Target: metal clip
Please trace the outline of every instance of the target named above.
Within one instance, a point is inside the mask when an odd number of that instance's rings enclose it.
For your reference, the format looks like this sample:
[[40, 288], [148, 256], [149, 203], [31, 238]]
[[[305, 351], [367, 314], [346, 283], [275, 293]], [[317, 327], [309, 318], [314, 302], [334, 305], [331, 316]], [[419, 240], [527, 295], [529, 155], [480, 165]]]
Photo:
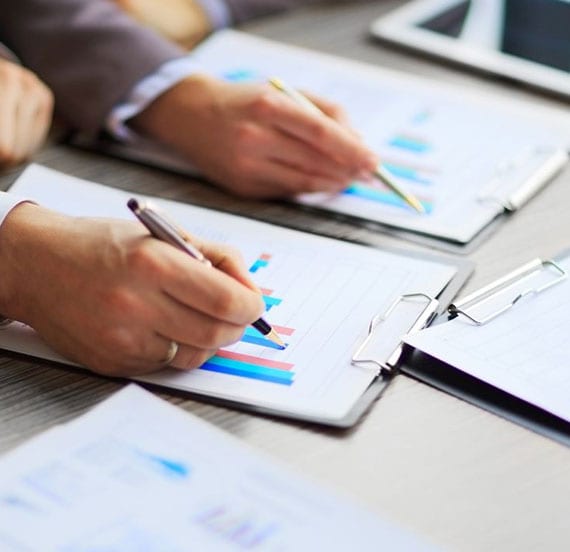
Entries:
[[[537, 295], [558, 284], [567, 278], [567, 272], [555, 262], [551, 260], [536, 259], [472, 294], [456, 304], [450, 304], [448, 311], [453, 316], [462, 315], [478, 326], [488, 323], [513, 307], [522, 299], [531, 295]], [[531, 287], [520, 292], [508, 303], [480, 319], [468, 313], [469, 309], [494, 296], [519, 282], [525, 277], [543, 271], [548, 271], [557, 277], [544, 284], [536, 287]]]
[[[423, 293], [414, 293], [402, 295], [394, 301], [384, 313], [374, 316], [370, 322], [367, 336], [355, 352], [351, 360], [352, 364], [357, 366], [373, 364], [377, 369], [379, 373], [386, 372], [391, 372], [397, 365], [402, 353], [403, 347], [402, 337], [406, 334], [414, 333], [424, 328], [432, 321], [436, 314], [439, 304], [437, 300]], [[398, 306], [404, 302], [418, 302], [417, 299], [425, 299], [426, 305], [419, 314], [412, 324], [399, 331], [396, 345], [385, 360], [379, 360], [375, 358], [362, 358], [361, 356], [368, 346], [375, 334], [376, 328], [387, 321]]]

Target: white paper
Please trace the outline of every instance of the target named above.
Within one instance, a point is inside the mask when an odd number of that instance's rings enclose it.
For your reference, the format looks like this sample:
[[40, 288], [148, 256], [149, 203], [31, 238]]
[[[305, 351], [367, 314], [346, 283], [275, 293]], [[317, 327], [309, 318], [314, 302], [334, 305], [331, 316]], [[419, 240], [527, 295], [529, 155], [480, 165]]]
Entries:
[[[570, 422], [570, 289], [570, 278], [537, 295], [530, 295], [520, 300], [514, 307], [485, 325], [476, 326], [462, 316], [405, 338], [407, 343], [460, 370], [560, 417]], [[494, 298], [487, 300], [478, 311], [493, 312], [512, 301], [517, 294], [529, 288], [528, 283], [521, 283], [516, 289], [506, 290]], [[570, 260], [566, 259], [560, 264], [566, 271], [570, 271]]]
[[418, 197], [431, 213], [421, 216], [380, 184], [369, 187], [358, 182], [342, 195], [305, 195], [298, 199], [303, 203], [460, 242], [466, 243], [503, 211], [501, 201], [528, 180], [552, 159], [557, 167], [566, 162], [564, 152], [570, 145], [570, 117], [557, 121], [528, 118], [536, 108], [527, 106], [511, 112], [504, 104], [476, 101], [463, 91], [437, 86], [429, 82], [373, 67], [294, 48], [233, 31], [223, 31], [207, 41], [191, 55], [212, 76], [236, 82], [265, 82], [269, 77], [278, 76], [293, 87], [309, 91], [335, 101], [346, 109], [352, 123], [369, 146], [378, 153], [385, 166], [402, 187]]
[[[351, 366], [350, 360], [354, 351], [366, 334], [369, 322], [374, 315], [385, 310], [392, 301], [402, 293], [422, 292], [436, 297], [457, 271], [453, 266], [307, 234], [167, 200], [153, 199], [153, 203], [162, 208], [178, 223], [192, 233], [232, 245], [240, 249], [248, 266], [260, 265], [250, 276], [265, 291], [270, 309], [265, 316], [289, 345], [285, 351], [275, 350], [252, 329], [248, 329], [242, 341], [226, 349], [206, 366], [191, 372], [165, 371], [139, 379], [166, 386], [307, 416], [342, 420], [375, 377], [374, 370]], [[131, 194], [78, 179], [38, 166], [30, 166], [12, 187], [13, 192], [32, 199], [43, 205], [71, 215], [132, 218], [125, 204]], [[27, 327], [15, 323], [0, 331], [0, 347], [41, 357], [65, 361], [56, 355]], [[229, 367], [233, 370], [248, 369], [248, 375], [219, 373]], [[251, 373], [251, 367], [243, 364], [266, 366], [264, 374]], [[278, 376], [277, 382], [259, 378]], [[265, 264], [262, 258], [265, 254], [272, 256]]]
[[397, 527], [291, 473], [214, 427], [133, 385], [128, 387], [75, 421], [42, 435], [0, 459], [0, 547], [2, 551], [80, 552], [107, 551], [126, 552], [229, 551], [252, 550], [275, 552], [310, 550], [344, 551], [349, 550], [428, 550], [429, 546]]

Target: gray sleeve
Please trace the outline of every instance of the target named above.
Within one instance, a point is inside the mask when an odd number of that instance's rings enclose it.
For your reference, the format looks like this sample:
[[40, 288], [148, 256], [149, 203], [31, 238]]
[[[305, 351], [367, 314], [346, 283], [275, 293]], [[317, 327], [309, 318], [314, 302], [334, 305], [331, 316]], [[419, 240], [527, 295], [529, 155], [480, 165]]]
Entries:
[[40, 77], [54, 91], [57, 113], [74, 128], [93, 130], [100, 128], [113, 107], [126, 97], [135, 84], [166, 62], [184, 54], [181, 50], [149, 29], [142, 27], [109, 0], [0, 0], [0, 35], [4, 43], [13, 50], [23, 63]]
[[323, 0], [226, 0], [233, 17], [234, 22], [239, 23], [252, 18], [272, 13], [306, 5], [315, 4]]

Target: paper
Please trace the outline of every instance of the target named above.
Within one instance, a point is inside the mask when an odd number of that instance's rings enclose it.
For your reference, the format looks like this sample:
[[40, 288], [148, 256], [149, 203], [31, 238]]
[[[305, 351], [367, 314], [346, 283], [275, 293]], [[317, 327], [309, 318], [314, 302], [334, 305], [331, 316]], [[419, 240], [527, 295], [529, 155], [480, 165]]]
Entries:
[[570, 145], [570, 118], [558, 127], [528, 118], [525, 113], [510, 114], [500, 105], [476, 103], [457, 91], [431, 87], [425, 82], [367, 66], [282, 45], [233, 31], [226, 31], [217, 34], [192, 53], [193, 59], [211, 75], [234, 82], [265, 82], [269, 77], [278, 76], [293, 87], [319, 94], [342, 105], [347, 111], [352, 123], [369, 146], [379, 154], [384, 166], [403, 187], [418, 197], [429, 214], [421, 216], [381, 184], [371, 186], [356, 182], [344, 194], [331, 196], [319, 194], [301, 197], [300, 202], [464, 243], [469, 241], [503, 210], [500, 200], [534, 176], [542, 166], [551, 162], [558, 168], [566, 161], [565, 149]]
[[[444, 288], [457, 271], [453, 266], [307, 234], [171, 201], [154, 199], [153, 203], [170, 215], [172, 219], [196, 235], [226, 243], [240, 249], [250, 269], [251, 277], [263, 291], [267, 310], [266, 317], [289, 346], [282, 352], [252, 328], [248, 328], [239, 343], [220, 352], [199, 369], [190, 372], [166, 371], [139, 379], [184, 390], [284, 411], [304, 416], [343, 419], [376, 376], [375, 370], [351, 366], [350, 359], [357, 346], [366, 334], [369, 321], [402, 293], [422, 292], [435, 296]], [[25, 171], [12, 188], [13, 192], [32, 199], [43, 205], [71, 215], [132, 218], [125, 204], [131, 194], [84, 181], [38, 166], [32, 166]], [[42, 357], [63, 360], [52, 353], [28, 327], [15, 323], [0, 332], [0, 347]]]
[[[460, 316], [447, 323], [435, 326], [404, 339], [407, 343], [460, 370], [543, 409], [570, 422], [570, 343], [568, 339], [570, 332], [570, 278], [537, 295], [530, 295], [520, 300], [514, 307], [483, 326], [477, 326]], [[481, 305], [479, 312], [493, 312], [512, 301], [517, 294], [529, 288], [528, 278], [513, 288], [508, 289]], [[570, 271], [570, 258], [559, 263], [565, 271]]]
[[4, 551], [78, 552], [97, 551], [137, 552], [236, 551], [249, 550], [275, 552], [325, 549], [330, 551], [427, 550], [429, 546], [402, 530], [296, 476], [214, 427], [133, 385], [120, 392], [77, 420], [40, 436], [0, 459], [0, 548]]

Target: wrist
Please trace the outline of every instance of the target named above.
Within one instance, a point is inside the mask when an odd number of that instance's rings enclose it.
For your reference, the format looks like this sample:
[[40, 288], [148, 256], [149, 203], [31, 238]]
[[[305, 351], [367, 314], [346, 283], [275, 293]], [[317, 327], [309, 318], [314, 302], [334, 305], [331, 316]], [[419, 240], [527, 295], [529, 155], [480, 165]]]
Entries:
[[26, 321], [26, 282], [30, 280], [29, 270], [40, 270], [36, 254], [37, 244], [45, 238], [48, 229], [47, 222], [56, 215], [32, 203], [24, 202], [13, 208], [6, 217], [0, 228], [0, 265], [2, 269], [0, 276], [0, 318]]
[[176, 145], [178, 141], [178, 131], [183, 121], [197, 122], [203, 114], [210, 110], [216, 80], [206, 75], [200, 74], [192, 74], [167, 90], [150, 103], [144, 110], [130, 121], [129, 125], [136, 131], [170, 145]]

